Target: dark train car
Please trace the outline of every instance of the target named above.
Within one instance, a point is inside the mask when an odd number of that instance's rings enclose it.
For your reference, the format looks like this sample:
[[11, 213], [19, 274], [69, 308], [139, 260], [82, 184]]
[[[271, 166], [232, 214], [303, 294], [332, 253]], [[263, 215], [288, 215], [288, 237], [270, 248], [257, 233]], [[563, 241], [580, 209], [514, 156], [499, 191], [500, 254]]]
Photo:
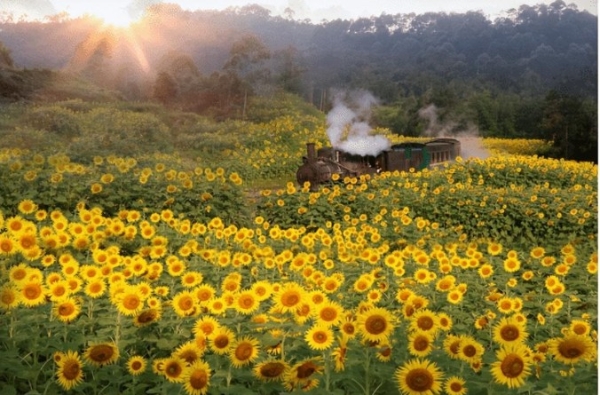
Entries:
[[342, 178], [347, 176], [356, 177], [365, 174], [373, 174], [388, 171], [408, 171], [412, 168], [419, 170], [453, 160], [460, 155], [460, 143], [457, 139], [445, 138], [438, 138], [425, 143], [409, 142], [393, 145], [376, 156], [364, 156], [351, 154], [331, 147], [325, 147], [316, 151], [314, 143], [307, 143], [307, 156], [303, 157], [303, 163], [297, 171], [296, 176], [299, 185], [309, 182], [312, 190], [316, 190], [320, 185], [331, 181], [333, 174], [338, 174]]

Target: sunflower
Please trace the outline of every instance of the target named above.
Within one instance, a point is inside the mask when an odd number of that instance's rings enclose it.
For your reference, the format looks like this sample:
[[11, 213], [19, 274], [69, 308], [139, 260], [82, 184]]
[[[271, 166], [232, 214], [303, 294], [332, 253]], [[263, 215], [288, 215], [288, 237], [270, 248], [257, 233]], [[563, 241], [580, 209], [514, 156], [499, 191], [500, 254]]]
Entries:
[[279, 290], [272, 297], [274, 301], [276, 309], [283, 313], [295, 310], [307, 299], [306, 292], [303, 287], [298, 284], [294, 282], [289, 282], [284, 284], [283, 284]]
[[462, 337], [462, 338], [458, 346], [458, 357], [468, 363], [472, 363], [481, 359], [483, 355], [484, 351], [484, 347], [471, 336], [466, 335]]
[[150, 308], [141, 311], [133, 318], [133, 322], [136, 327], [140, 327], [149, 325], [155, 322], [158, 322], [161, 318], [161, 310], [156, 308]]
[[62, 353], [58, 359], [57, 364], [57, 369], [56, 373], [58, 384], [66, 390], [69, 390], [83, 381], [83, 370], [82, 372], [83, 363], [80, 358], [80, 357], [76, 351], [67, 351], [66, 353]]
[[219, 322], [214, 318], [210, 316], [206, 315], [197, 320], [192, 330], [193, 330], [194, 335], [202, 334], [206, 336], [211, 336], [220, 326]]
[[7, 283], [0, 287], [0, 308], [5, 309], [3, 310], [8, 310], [12, 309], [16, 307], [20, 304], [20, 294], [16, 286], [10, 283]]
[[44, 303], [46, 299], [45, 298], [46, 291], [44, 287], [41, 283], [37, 282], [27, 282], [21, 287], [20, 294], [21, 292], [20, 299], [22, 304], [28, 307], [34, 307], [40, 305]]
[[501, 345], [505, 345], [523, 343], [528, 335], [525, 324], [518, 321], [513, 317], [504, 317], [494, 326], [493, 333], [493, 341]]
[[258, 357], [260, 344], [258, 340], [252, 337], [246, 336], [234, 342], [231, 347], [229, 351], [229, 355], [231, 362], [233, 366], [238, 368], [247, 365], [251, 363]]
[[184, 388], [188, 395], [203, 395], [207, 393], [210, 381], [211, 371], [210, 366], [205, 361], [198, 360], [185, 369], [185, 370], [181, 376], [181, 381], [183, 384]]
[[84, 293], [88, 296], [95, 299], [101, 297], [106, 291], [107, 287], [105, 281], [101, 279], [96, 279], [89, 282], [85, 285], [84, 289]]
[[298, 362], [289, 369], [286, 373], [284, 381], [286, 382], [286, 388], [292, 390], [295, 388], [300, 388], [305, 387], [309, 380], [315, 379], [311, 376], [315, 374], [320, 374], [324, 368], [322, 365], [318, 364], [321, 360], [320, 358], [313, 358]]
[[356, 328], [363, 338], [364, 340], [377, 342], [385, 340], [394, 331], [394, 317], [389, 311], [383, 308], [376, 307], [367, 310], [361, 313], [357, 316]]
[[10, 237], [6, 235], [2, 234], [0, 234], [0, 255], [11, 255], [17, 252], [17, 243]]
[[183, 382], [183, 374], [186, 369], [186, 365], [185, 361], [180, 358], [172, 356], [172, 357], [164, 359], [162, 363], [162, 368], [161, 372], [170, 382], [179, 383]]
[[266, 382], [282, 381], [284, 377], [289, 373], [290, 367], [288, 364], [283, 361], [279, 360], [268, 360], [259, 363], [254, 367], [253, 371], [253, 375], [261, 381]]
[[549, 340], [548, 351], [554, 358], [556, 360], [564, 364], [573, 365], [582, 360], [589, 362], [594, 360], [597, 356], [597, 352], [596, 345], [590, 337], [573, 333], [567, 333], [561, 338], [553, 338]]
[[175, 295], [172, 300], [172, 305], [173, 309], [178, 316], [181, 317], [193, 316], [195, 314], [199, 311], [197, 307], [196, 299], [194, 295], [191, 291], [182, 291]]
[[452, 318], [447, 314], [443, 312], [439, 312], [441, 313], [437, 313], [438, 319], [439, 328], [444, 331], [448, 331], [452, 328], [453, 324]]
[[209, 336], [210, 344], [210, 348], [214, 353], [223, 355], [228, 353], [231, 347], [234, 340], [234, 333], [229, 329], [225, 327], [219, 327]]
[[531, 373], [530, 368], [531, 362], [528, 348], [521, 344], [513, 344], [504, 346], [496, 352], [497, 361], [492, 363], [490, 370], [496, 382], [507, 386], [510, 388], [518, 388], [524, 385], [526, 379]]
[[428, 309], [424, 309], [418, 311], [414, 313], [410, 319], [410, 330], [419, 330], [429, 332], [435, 334], [439, 327], [439, 319], [437, 315], [433, 312]]
[[147, 361], [141, 356], [133, 355], [135, 356], [130, 357], [127, 362], [127, 369], [130, 374], [134, 376], [142, 374], [146, 369], [147, 365]]
[[433, 349], [433, 335], [429, 332], [418, 330], [411, 333], [408, 338], [408, 349], [410, 354], [417, 357], [424, 357], [430, 354]]
[[62, 300], [70, 296], [71, 292], [68, 282], [65, 280], [60, 280], [55, 282], [54, 282], [48, 286], [48, 296], [50, 300], [54, 302]]
[[135, 316], [142, 310], [143, 306], [143, 302], [142, 297], [136, 288], [131, 286], [126, 286], [123, 291], [115, 295], [114, 302], [117, 308], [120, 313], [126, 316]]
[[447, 294], [447, 301], [452, 304], [458, 304], [462, 302], [464, 295], [459, 289], [456, 288], [452, 290]]
[[193, 364], [193, 363], [201, 358], [204, 354], [204, 350], [199, 348], [195, 341], [191, 340], [183, 344], [176, 349], [172, 354], [172, 356], [179, 358], [185, 361], [189, 365]]
[[317, 320], [317, 322], [323, 324], [327, 326], [337, 325], [341, 320], [344, 312], [343, 307], [339, 304], [335, 302], [328, 302], [321, 303], [315, 310], [315, 317]]
[[260, 306], [260, 302], [252, 290], [247, 290], [239, 292], [236, 296], [233, 307], [238, 312], [244, 314], [251, 314], [257, 310]]
[[569, 326], [569, 330], [573, 333], [578, 335], [582, 335], [584, 336], [589, 335], [591, 329], [591, 325], [587, 322], [583, 320], [573, 319], [575, 320], [572, 320]]
[[193, 291], [198, 301], [202, 304], [209, 301], [209, 300], [215, 296], [216, 292], [215, 288], [212, 286], [207, 284], [204, 284], [197, 286]]
[[120, 354], [117, 346], [113, 343], [100, 343], [89, 346], [86, 350], [83, 356], [86, 361], [87, 362], [92, 365], [98, 367], [115, 363], [118, 359]]
[[52, 310], [53, 315], [63, 322], [68, 323], [76, 319], [81, 311], [81, 307], [74, 299], [67, 297], [58, 302], [54, 303]]
[[467, 393], [467, 389], [465, 386], [466, 381], [458, 376], [452, 376], [446, 380], [444, 385], [444, 389], [448, 395], [464, 395]]
[[459, 347], [461, 342], [465, 335], [447, 335], [443, 342], [443, 346], [445, 351], [452, 359], [459, 359]]
[[314, 350], [325, 350], [329, 348], [333, 344], [334, 338], [334, 334], [328, 325], [317, 323], [307, 330], [304, 338], [309, 347]]
[[405, 395], [424, 395], [437, 394], [441, 389], [441, 382], [443, 374], [436, 365], [428, 360], [412, 359], [404, 364], [396, 370], [395, 377], [398, 382], [400, 391]]

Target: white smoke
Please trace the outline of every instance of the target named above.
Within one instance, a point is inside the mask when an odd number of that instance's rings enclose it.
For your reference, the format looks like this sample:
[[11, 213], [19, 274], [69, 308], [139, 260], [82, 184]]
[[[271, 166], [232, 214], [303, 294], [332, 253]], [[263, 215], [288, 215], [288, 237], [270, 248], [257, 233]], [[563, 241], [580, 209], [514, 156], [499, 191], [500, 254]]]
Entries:
[[455, 131], [458, 125], [454, 122], [440, 123], [438, 118], [437, 107], [433, 104], [419, 110], [418, 113], [421, 118], [428, 121], [428, 126], [426, 130], [423, 134], [428, 137], [437, 138], [445, 137], [452, 138], [459, 140], [461, 144], [460, 156], [464, 159], [473, 158], [487, 159], [490, 155], [489, 151], [484, 147], [482, 138], [477, 127], [471, 123], [466, 130]]
[[327, 116], [327, 123], [328, 127], [327, 132], [332, 147], [349, 153], [363, 156], [368, 155], [375, 156], [385, 150], [390, 148], [391, 144], [389, 140], [384, 136], [371, 134], [372, 129], [368, 124], [371, 114], [371, 107], [379, 102], [370, 92], [362, 91], [343, 92], [341, 91], [333, 93], [333, 107]]

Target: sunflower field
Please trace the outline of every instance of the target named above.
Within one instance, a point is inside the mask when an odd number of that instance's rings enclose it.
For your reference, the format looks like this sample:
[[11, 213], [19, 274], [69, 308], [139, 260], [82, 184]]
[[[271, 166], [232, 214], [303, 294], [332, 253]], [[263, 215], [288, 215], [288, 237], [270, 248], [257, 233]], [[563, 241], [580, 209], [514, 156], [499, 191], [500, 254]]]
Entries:
[[[556, 394], [595, 393], [597, 385], [597, 166], [530, 155], [545, 142], [521, 140], [506, 144], [497, 140], [484, 141], [494, 154], [487, 159], [464, 158], [433, 170], [387, 173], [371, 177], [339, 179], [315, 192], [292, 182], [310, 132], [289, 116], [252, 126], [252, 138], [236, 149], [226, 148], [223, 163], [182, 160], [173, 154], [93, 157], [91, 161], [79, 161], [65, 154], [47, 154], [15, 149], [0, 150], [0, 394], [15, 394], [354, 394], [453, 395], [476, 394]], [[269, 177], [289, 179], [278, 188], [256, 189], [257, 182]]]

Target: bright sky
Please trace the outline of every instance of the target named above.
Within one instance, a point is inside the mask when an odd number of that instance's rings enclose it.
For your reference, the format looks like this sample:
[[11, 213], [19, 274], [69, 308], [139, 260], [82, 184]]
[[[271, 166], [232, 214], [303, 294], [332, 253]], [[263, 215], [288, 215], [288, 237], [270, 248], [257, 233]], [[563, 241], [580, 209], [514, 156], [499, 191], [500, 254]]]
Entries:
[[[163, 2], [177, 3], [187, 10], [206, 9], [216, 9], [221, 10], [231, 6], [241, 6], [253, 3], [258, 4], [270, 10], [274, 16], [282, 13], [287, 8], [294, 10], [294, 18], [299, 19], [308, 18], [315, 22], [340, 18], [355, 18], [366, 16], [414, 12], [418, 14], [428, 12], [452, 12], [481, 11], [492, 18], [511, 8], [517, 8], [523, 4], [533, 5], [541, 3], [551, 4], [554, 0], [500, 0], [494, 1], [464, 0], [371, 0], [366, 2], [362, 0], [215, 0], [208, 1], [195, 0], [168, 0]], [[161, 2], [160, 0], [0, 0], [0, 12], [11, 11], [17, 14], [26, 13], [31, 17], [37, 18], [56, 12], [66, 11], [74, 17], [86, 13], [93, 14], [114, 22], [124, 24], [139, 14], [149, 4]], [[575, 3], [580, 10], [586, 10], [595, 15], [598, 15], [598, 0], [566, 0], [566, 4]]]

